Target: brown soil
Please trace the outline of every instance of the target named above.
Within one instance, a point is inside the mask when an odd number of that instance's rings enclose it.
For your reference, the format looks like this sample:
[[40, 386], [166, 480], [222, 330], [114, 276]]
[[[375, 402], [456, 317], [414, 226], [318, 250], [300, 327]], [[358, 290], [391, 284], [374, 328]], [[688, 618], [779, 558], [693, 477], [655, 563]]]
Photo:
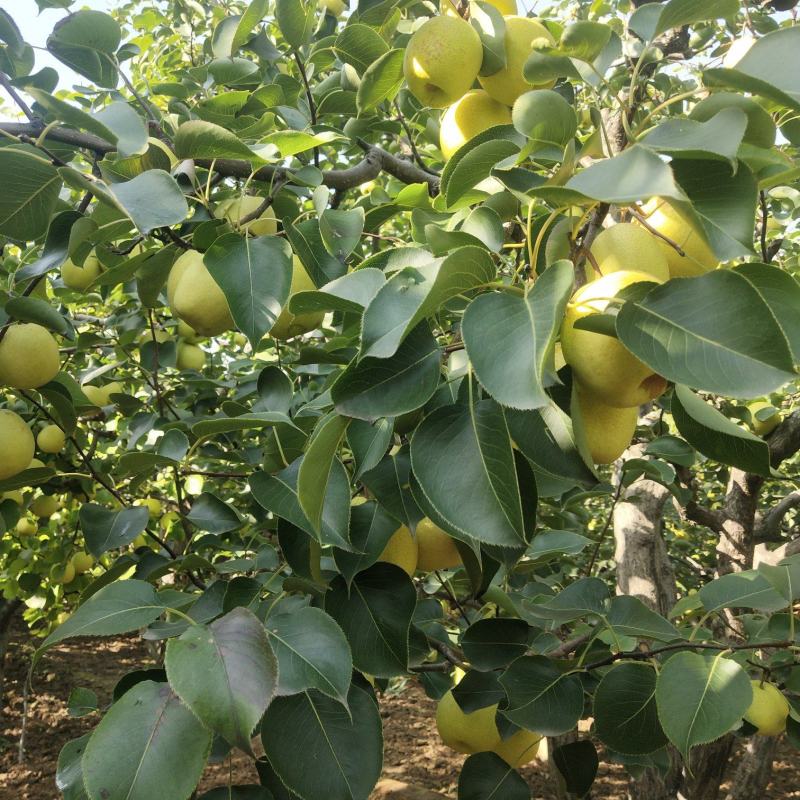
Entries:
[[[58, 800], [53, 778], [58, 754], [65, 742], [86, 732], [96, 723], [96, 715], [78, 719], [68, 717], [66, 702], [72, 688], [78, 686], [94, 689], [102, 705], [109, 702], [114, 685], [129, 670], [154, 663], [144, 644], [136, 637], [122, 637], [112, 640], [87, 640], [65, 643], [49, 652], [37, 670], [34, 683], [35, 693], [30, 699], [26, 738], [26, 755], [23, 765], [17, 762], [22, 713], [22, 687], [32, 647], [32, 641], [19, 631], [12, 639], [7, 661], [5, 690], [0, 710], [0, 800]], [[433, 721], [435, 705], [416, 684], [410, 683], [382, 696], [381, 703], [385, 741], [384, 774], [386, 778], [431, 789], [449, 798], [456, 798], [457, 776], [464, 758], [440, 744]], [[800, 797], [800, 767], [793, 752], [786, 748], [776, 764], [773, 782], [763, 800], [787, 800]], [[257, 777], [249, 759], [242, 756], [208, 768], [201, 785], [202, 790], [226, 784], [231, 770], [234, 783], [257, 783]], [[603, 765], [592, 796], [607, 799], [625, 798], [625, 776], [622, 769], [613, 765]], [[544, 765], [535, 762], [521, 771], [531, 787], [534, 800], [552, 800], [555, 796], [549, 786]]]

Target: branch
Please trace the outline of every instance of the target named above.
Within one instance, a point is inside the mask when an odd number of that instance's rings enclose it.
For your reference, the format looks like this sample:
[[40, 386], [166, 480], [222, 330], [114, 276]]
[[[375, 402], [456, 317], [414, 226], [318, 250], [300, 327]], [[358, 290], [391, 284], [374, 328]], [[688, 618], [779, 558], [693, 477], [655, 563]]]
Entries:
[[[431, 195], [437, 195], [441, 179], [426, 172], [413, 163], [357, 138], [356, 143], [365, 153], [364, 159], [354, 166], [344, 169], [323, 171], [323, 184], [337, 190], [345, 190], [356, 187], [376, 178], [382, 172], [386, 172], [404, 183], [427, 183]], [[228, 159], [196, 159], [195, 163], [201, 167], [212, 168], [221, 176], [266, 181], [275, 179], [292, 180], [292, 170], [282, 167], [268, 165], [254, 171], [249, 161]], [[89, 150], [101, 155], [117, 150], [116, 146], [96, 136], [62, 127], [54, 127], [47, 132], [47, 139]], [[44, 130], [44, 125], [33, 123], [10, 123], [2, 122], [0, 130], [13, 135], [39, 136]]]
[[771, 541], [783, 541], [778, 535], [781, 523], [786, 514], [793, 509], [800, 507], [800, 491], [793, 491], [780, 500], [768, 511], [761, 515], [757, 522], [755, 533], [756, 537], [756, 542], [761, 543]]
[[772, 466], [777, 467], [783, 461], [800, 451], [800, 411], [795, 411], [781, 422], [768, 439]]
[[17, 105], [26, 117], [32, 122], [36, 123], [38, 118], [12, 85], [9, 78], [4, 72], [0, 72], [0, 83], [12, 99]]
[[[312, 127], [317, 124], [317, 119], [316, 106], [311, 88], [308, 79], [304, 64], [298, 52], [293, 50], [294, 59], [298, 67], [305, 90], [306, 97], [309, 108], [310, 118]], [[313, 153], [314, 165], [319, 169], [319, 148], [314, 146]]]

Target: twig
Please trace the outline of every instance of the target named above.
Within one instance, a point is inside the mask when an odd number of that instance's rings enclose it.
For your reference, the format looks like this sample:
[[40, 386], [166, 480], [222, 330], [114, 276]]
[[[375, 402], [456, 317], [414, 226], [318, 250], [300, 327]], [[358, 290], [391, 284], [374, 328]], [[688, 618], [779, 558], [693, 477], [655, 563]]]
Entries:
[[18, 93], [11, 83], [9, 77], [4, 72], [0, 72], [0, 83], [27, 118], [32, 122], [38, 122], [40, 119], [31, 109]]
[[451, 664], [465, 670], [469, 668], [467, 663], [464, 660], [463, 654], [456, 648], [449, 646], [438, 640], [431, 638], [427, 638], [431, 647], [438, 652]]
[[283, 178], [277, 178], [269, 193], [255, 210], [241, 218], [238, 224], [242, 226], [261, 217], [261, 216], [273, 203], [277, 194], [287, 181]]
[[759, 193], [759, 200], [762, 218], [761, 217], [760, 236], [760, 243], [763, 263], [770, 263], [771, 259], [767, 245], [767, 235], [768, 213], [768, 209], [765, 192], [762, 189]]
[[159, 354], [158, 356], [159, 345], [156, 335], [156, 331], [154, 317], [152, 309], [148, 309], [148, 320], [151, 333], [153, 348], [153, 369], [152, 373], [153, 387], [156, 397], [159, 414], [162, 418], [164, 415], [164, 407], [159, 382]]
[[641, 224], [651, 233], [668, 244], [671, 247], [682, 257], [686, 255], [685, 251], [673, 240], [659, 231], [649, 224], [646, 217], [636, 209], [632, 208], [631, 213], [637, 220]]
[[457, 608], [465, 622], [469, 627], [470, 621], [463, 607], [452, 590], [448, 582], [444, 580], [439, 571], [435, 569], [434, 573], [442, 586], [445, 590], [450, 599]]
[[184, 469], [180, 471], [182, 475], [198, 475], [207, 477], [224, 478], [247, 478], [251, 476], [248, 473], [236, 472], [209, 471], [190, 469]]
[[23, 686], [23, 706], [21, 724], [21, 728], [18, 743], [17, 763], [21, 765], [25, 763], [25, 750], [27, 734], [27, 728], [29, 713], [29, 698], [30, 680], [25, 680]]
[[607, 533], [610, 528], [614, 513], [615, 508], [620, 498], [623, 486], [623, 479], [620, 477], [614, 497], [603, 528], [600, 533], [597, 540], [589, 563], [585, 571], [586, 576], [591, 575], [593, 569], [599, 554], [600, 549]]
[[[316, 106], [303, 62], [298, 52], [293, 49], [293, 56], [298, 68], [305, 88], [305, 92], [308, 104], [312, 127], [317, 125], [317, 119]], [[314, 165], [319, 169], [319, 148], [315, 147], [313, 151]]]
[[163, 242], [167, 239], [181, 248], [185, 250], [192, 250], [192, 245], [168, 227], [160, 227], [150, 233]]
[[160, 129], [161, 122], [150, 105], [136, 89], [131, 81], [120, 67], [115, 62], [115, 66], [123, 82], [134, 97], [148, 118]]
[[418, 151], [414, 141], [412, 133], [400, 108], [399, 103], [395, 99], [394, 104], [398, 116], [398, 120], [401, 124], [408, 140], [410, 149], [414, 159], [421, 169], [430, 174], [439, 177], [439, 173], [427, 167], [423, 161]]

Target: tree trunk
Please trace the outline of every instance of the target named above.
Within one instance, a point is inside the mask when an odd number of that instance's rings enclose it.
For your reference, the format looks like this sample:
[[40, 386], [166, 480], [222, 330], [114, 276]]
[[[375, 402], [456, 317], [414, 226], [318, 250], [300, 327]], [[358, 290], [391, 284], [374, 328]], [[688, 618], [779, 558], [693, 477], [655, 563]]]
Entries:
[[731, 787], [724, 800], [758, 800], [763, 797], [771, 776], [773, 763], [778, 741], [776, 737], [769, 737], [755, 736], [748, 743], [734, 775]]
[[[5, 661], [11, 629], [11, 625], [18, 609], [22, 606], [22, 602], [17, 599], [11, 601], [7, 601], [0, 599], [0, 700], [1, 701], [3, 696], [5, 673]], [[0, 702], [0, 713], [4, 704]]]
[[726, 735], [717, 741], [694, 748], [690, 755], [690, 761], [691, 772], [684, 770], [684, 779], [683, 790], [677, 797], [687, 800], [717, 800], [726, 769], [729, 762], [734, 741], [732, 735]]
[[[663, 510], [670, 493], [664, 486], [649, 480], [638, 480], [625, 490], [615, 507], [613, 517], [616, 551], [617, 593], [635, 596], [658, 613], [666, 615], [675, 603], [677, 594], [674, 575], [663, 538]], [[629, 800], [675, 800], [680, 782], [680, 760], [674, 751], [671, 755], [672, 766], [665, 776], [653, 769], [646, 770], [640, 777], [629, 782], [628, 793]]]

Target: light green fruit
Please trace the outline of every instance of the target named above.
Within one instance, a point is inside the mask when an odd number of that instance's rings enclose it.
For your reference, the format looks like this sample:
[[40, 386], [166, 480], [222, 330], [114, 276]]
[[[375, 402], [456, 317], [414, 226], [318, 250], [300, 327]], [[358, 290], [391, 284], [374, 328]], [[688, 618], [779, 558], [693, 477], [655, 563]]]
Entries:
[[[308, 332], [318, 327], [324, 319], [324, 312], [316, 312], [294, 315], [289, 310], [285, 306], [269, 333], [274, 339], [285, 340]], [[293, 259], [293, 269], [288, 303], [292, 296], [298, 292], [315, 290], [316, 287], [299, 258], [295, 255]]]
[[90, 384], [85, 384], [80, 388], [90, 402], [99, 407], [105, 407], [111, 403], [111, 395], [123, 393], [124, 390], [122, 384], [116, 381], [113, 381], [101, 387]]
[[338, 18], [342, 15], [347, 6], [343, 0], [318, 0], [318, 8], [327, 12]]
[[232, 328], [234, 324], [228, 304], [224, 294], [204, 264], [202, 254], [194, 250], [188, 250], [178, 258], [171, 269], [167, 283], [167, 293], [170, 306], [174, 314], [192, 327], [200, 336], [214, 336]]
[[454, 568], [461, 565], [462, 561], [460, 554], [452, 538], [442, 529], [431, 521], [428, 517], [424, 517], [417, 525], [415, 533], [418, 547], [417, 569], [423, 572], [429, 572], [434, 570]]
[[417, 566], [418, 556], [418, 548], [417, 541], [408, 528], [404, 525], [398, 528], [392, 535], [378, 558], [379, 561], [393, 564], [403, 569], [409, 576], [413, 576]]
[[43, 519], [49, 518], [60, 509], [61, 504], [55, 496], [43, 494], [35, 498], [31, 504], [30, 509], [33, 514], [37, 517]]
[[651, 275], [660, 282], [666, 282], [670, 277], [669, 266], [665, 256], [655, 237], [640, 226], [632, 223], [619, 223], [603, 230], [591, 245], [590, 251], [599, 268], [600, 276], [595, 272], [593, 265], [587, 265], [587, 273], [590, 273], [590, 280], [618, 271], [631, 270]]
[[159, 344], [163, 344], [167, 342], [171, 341], [172, 337], [169, 331], [161, 329], [155, 329], [155, 337], [151, 328], [146, 328], [139, 337], [140, 344], [143, 344], [154, 341]]
[[58, 571], [54, 577], [54, 582], [66, 585], [72, 582], [76, 576], [76, 572], [75, 568], [71, 562], [67, 562], [67, 563], [62, 570]]
[[0, 344], [0, 383], [19, 389], [37, 388], [51, 381], [60, 370], [60, 360], [57, 342], [46, 328], [34, 323], [19, 323], [10, 326]]
[[[486, 0], [488, 4], [494, 7], [504, 15], [512, 15], [517, 13], [517, 5], [516, 0]], [[457, 6], [452, 0], [440, 0], [439, 5], [440, 9], [440, 13], [447, 15], [459, 17]]]
[[178, 347], [176, 361], [176, 365], [179, 370], [185, 370], [189, 369], [198, 371], [202, 371], [206, 364], [206, 352], [196, 345], [181, 342]]
[[21, 490], [17, 489], [17, 490], [8, 491], [0, 494], [0, 501], [11, 500], [21, 507], [24, 503], [24, 498]]
[[498, 704], [482, 708], [470, 713], [465, 713], [457, 703], [451, 690], [444, 695], [437, 705], [436, 722], [439, 735], [445, 744], [458, 752], [469, 754], [481, 752], [494, 752], [515, 768], [533, 759], [536, 755], [541, 736], [526, 730], [520, 730], [507, 739], [503, 740], [495, 722]]
[[71, 563], [77, 575], [83, 574], [91, 569], [95, 563], [95, 559], [91, 554], [83, 552], [77, 552], [72, 556]]
[[751, 679], [753, 695], [752, 703], [745, 714], [744, 719], [756, 727], [759, 735], [768, 736], [778, 736], [785, 730], [790, 708], [788, 700], [774, 684]]
[[[758, 401], [749, 404], [747, 407], [751, 415], [751, 426], [754, 432], [759, 436], [766, 436], [774, 431], [781, 421], [781, 414], [774, 408], [770, 402], [764, 401]], [[770, 409], [773, 411], [763, 419], [756, 415], [759, 411]]]
[[429, 19], [414, 32], [406, 46], [403, 68], [406, 81], [411, 92], [423, 105], [433, 108], [442, 108], [456, 102], [470, 89], [477, 76], [483, 60], [483, 49], [480, 38], [474, 28], [465, 20], [450, 16], [437, 16]]
[[682, 249], [684, 256], [680, 254], [673, 246], [659, 237], [654, 237], [666, 258], [672, 278], [697, 276], [716, 268], [719, 264], [719, 260], [714, 254], [702, 233], [689, 221], [682, 216], [677, 209], [662, 199], [656, 198], [648, 202], [641, 210], [650, 226]]
[[584, 444], [595, 464], [608, 464], [620, 457], [630, 444], [636, 429], [638, 417], [638, 407], [620, 408], [607, 405], [598, 400], [589, 393], [577, 389], [573, 394], [572, 419], [576, 437]]
[[445, 111], [442, 117], [440, 129], [440, 148], [447, 161], [462, 145], [490, 127], [511, 123], [511, 109], [490, 97], [482, 88], [468, 92]]
[[203, 337], [198, 336], [196, 331], [192, 327], [182, 320], [178, 320], [177, 332], [178, 336], [185, 341], [193, 344], [201, 340]]
[[0, 480], [12, 477], [28, 468], [32, 460], [35, 448], [35, 441], [32, 433], [22, 418], [14, 412], [4, 409], [0, 409], [0, 455]]
[[86, 258], [82, 266], [79, 266], [69, 259], [65, 261], [61, 268], [61, 276], [64, 283], [68, 288], [79, 291], [83, 291], [87, 289], [100, 274], [102, 270], [99, 260], [93, 250]]
[[532, 51], [541, 43], [550, 46], [555, 44], [553, 37], [541, 22], [530, 18], [517, 16], [505, 16], [505, 44], [506, 66], [489, 76], [478, 76], [479, 83], [494, 99], [508, 106], [513, 106], [514, 102], [524, 93], [533, 89], [551, 88], [555, 81], [532, 85], [524, 77], [523, 68]]
[[155, 518], [159, 518], [163, 511], [163, 503], [157, 498], [143, 498], [136, 501], [134, 505], [146, 507], [148, 510], [150, 517]]
[[60, 427], [54, 424], [49, 424], [43, 428], [39, 433], [36, 440], [39, 451], [49, 454], [54, 454], [60, 452], [64, 447], [66, 440], [64, 432]]
[[26, 536], [35, 535], [38, 530], [38, 525], [28, 517], [21, 517], [16, 524], [16, 531], [21, 536]]
[[561, 330], [561, 342], [563, 357], [571, 367], [575, 378], [586, 392], [608, 405], [622, 408], [639, 406], [660, 396], [667, 387], [665, 379], [655, 373], [625, 348], [618, 339], [600, 333], [574, 328], [577, 321], [591, 314], [604, 312], [612, 300], [626, 287], [641, 281], [658, 282], [652, 275], [633, 271], [618, 271], [587, 284], [577, 291], [568, 305]]
[[[214, 216], [219, 219], [225, 219], [235, 227], [239, 226], [240, 220], [255, 212], [263, 204], [264, 198], [251, 195], [244, 195], [239, 197], [229, 198], [218, 203], [214, 210]], [[245, 232], [255, 236], [273, 235], [277, 233], [277, 220], [273, 210], [270, 206], [259, 217], [241, 226]]]

